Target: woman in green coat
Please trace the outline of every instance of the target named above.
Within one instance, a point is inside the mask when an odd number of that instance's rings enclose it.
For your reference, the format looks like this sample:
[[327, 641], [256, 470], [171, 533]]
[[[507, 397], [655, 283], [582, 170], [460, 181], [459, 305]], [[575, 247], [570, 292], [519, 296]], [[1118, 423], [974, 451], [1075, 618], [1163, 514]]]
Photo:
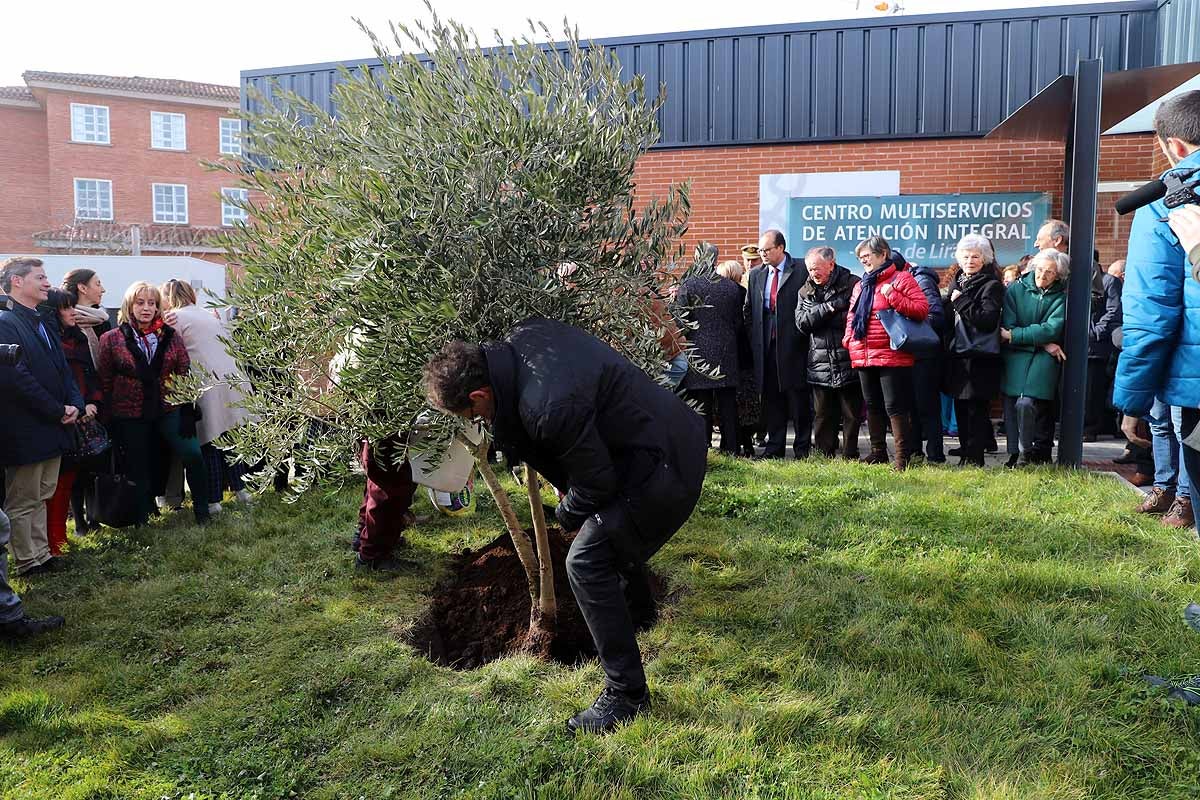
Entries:
[[1008, 459], [1007, 467], [1030, 464], [1034, 438], [1053, 409], [1051, 405], [1057, 393], [1061, 363], [1066, 357], [1061, 347], [1065, 318], [1065, 289], [1070, 263], [1067, 255], [1053, 249], [1039, 251], [1031, 263], [1031, 270], [1008, 287], [1004, 298], [1001, 327], [1005, 376], [1002, 386], [1004, 396]]

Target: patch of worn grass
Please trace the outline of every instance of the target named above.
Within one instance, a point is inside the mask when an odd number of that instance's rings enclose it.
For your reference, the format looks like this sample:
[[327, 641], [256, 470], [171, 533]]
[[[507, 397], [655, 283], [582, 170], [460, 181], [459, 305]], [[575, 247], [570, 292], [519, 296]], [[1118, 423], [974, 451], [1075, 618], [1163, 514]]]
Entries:
[[475, 518], [434, 520], [409, 534], [416, 568], [392, 582], [354, 575], [346, 546], [359, 497], [356, 488], [287, 505], [267, 496], [251, 512], [231, 505], [216, 525], [198, 530], [180, 515], [146, 529], [72, 541], [71, 571], [19, 585], [34, 613], [57, 609], [69, 617], [68, 628], [35, 643], [0, 650], [0, 798], [488, 798], [863, 798], [997, 800], [1112, 798], [1193, 798], [1198, 793], [1200, 712], [1168, 701], [1138, 679], [1143, 671], [1172, 675], [1200, 671], [1200, 639], [1181, 622], [1180, 609], [1196, 595], [1200, 564], [1192, 537], [1131, 513], [1132, 496], [1107, 478], [1084, 474], [915, 468], [904, 475], [844, 462], [751, 463], [714, 457], [699, 512], [653, 561], [656, 569], [686, 593], [643, 638], [655, 710], [610, 737], [571, 739], [562, 720], [595, 697], [602, 675], [594, 662], [575, 669], [513, 657], [461, 674], [426, 663], [400, 641], [453, 552], [494, 538], [501, 524], [485, 497]]

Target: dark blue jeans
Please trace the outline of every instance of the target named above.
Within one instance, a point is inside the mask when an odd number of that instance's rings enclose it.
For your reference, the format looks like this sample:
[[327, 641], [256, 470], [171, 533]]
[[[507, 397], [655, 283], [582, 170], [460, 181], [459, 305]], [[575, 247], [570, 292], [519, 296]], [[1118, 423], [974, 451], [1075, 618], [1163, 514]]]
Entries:
[[942, 380], [942, 366], [940, 357], [917, 360], [912, 367], [913, 403], [912, 422], [911, 426], [914, 445], [913, 453], [924, 452], [926, 460], [932, 463], [941, 463], [945, 461], [943, 438], [940, 385]]
[[[1181, 416], [1180, 437], [1181, 441], [1189, 437], [1200, 423], [1200, 409], [1184, 408]], [[1200, 475], [1200, 451], [1184, 444], [1180, 447], [1184, 464], [1190, 476]], [[1200, 533], [1200, 517], [1197, 517], [1197, 532]]]

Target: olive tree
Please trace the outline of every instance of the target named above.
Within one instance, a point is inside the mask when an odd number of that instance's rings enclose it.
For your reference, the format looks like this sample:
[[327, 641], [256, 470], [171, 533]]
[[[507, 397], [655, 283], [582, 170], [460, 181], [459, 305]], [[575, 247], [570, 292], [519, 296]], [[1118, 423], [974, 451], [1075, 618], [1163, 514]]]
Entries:
[[[687, 186], [673, 187], [664, 198], [635, 198], [634, 169], [638, 157], [656, 140], [659, 97], [650, 98], [640, 76], [628, 76], [607, 50], [582, 44], [571, 30], [556, 44], [543, 25], [524, 37], [484, 50], [472, 32], [431, 12], [431, 22], [391, 26], [395, 53], [366, 28], [380, 65], [341, 72], [332, 96], [335, 114], [292, 93], [246, 117], [245, 157], [220, 164], [249, 188], [248, 220], [225, 237], [231, 260], [240, 266], [226, 303], [237, 308], [229, 344], [255, 386], [247, 401], [256, 423], [235, 429], [234, 444], [245, 461], [265, 460], [268, 469], [290, 462], [297, 466], [297, 490], [349, 476], [356, 442], [400, 440], [388, 457], [404, 459], [410, 433], [420, 427], [427, 441], [450, 442], [460, 421], [430, 413], [419, 382], [423, 365], [448, 339], [497, 340], [522, 320], [538, 315], [564, 321], [602, 338], [653, 376], [662, 373], [661, 321], [650, 309], [677, 267], [688, 214]], [[545, 523], [536, 475], [526, 476], [536, 535], [531, 542], [486, 460], [486, 442], [476, 458], [529, 576], [532, 640], [553, 635], [555, 609]]]

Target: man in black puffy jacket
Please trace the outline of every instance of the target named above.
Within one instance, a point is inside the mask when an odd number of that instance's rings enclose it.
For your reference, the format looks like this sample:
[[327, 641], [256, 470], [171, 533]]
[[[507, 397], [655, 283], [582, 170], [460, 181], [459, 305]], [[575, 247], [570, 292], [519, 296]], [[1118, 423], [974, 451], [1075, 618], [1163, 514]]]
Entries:
[[424, 382], [431, 404], [452, 414], [489, 421], [496, 446], [529, 465], [565, 494], [554, 513], [564, 531], [578, 531], [565, 563], [570, 584], [595, 643], [606, 678], [606, 687], [594, 704], [567, 721], [570, 730], [603, 733], [651, 707], [633, 623], [621, 587], [686, 522], [698, 500], [704, 479], [708, 444], [703, 420], [678, 398], [600, 340], [567, 324], [535, 317], [516, 326], [503, 341], [480, 345], [451, 341], [425, 367]]
[[813, 433], [816, 450], [830, 458], [837, 452], [839, 419], [843, 435], [841, 454], [845, 459], [858, 460], [858, 437], [863, 400], [859, 378], [851, 367], [849, 351], [842, 345], [851, 293], [860, 278], [835, 262], [835, 252], [830, 247], [815, 247], [805, 257], [809, 277], [799, 292], [796, 319], [797, 329], [809, 338], [807, 366], [807, 379], [812, 389], [814, 405]]

